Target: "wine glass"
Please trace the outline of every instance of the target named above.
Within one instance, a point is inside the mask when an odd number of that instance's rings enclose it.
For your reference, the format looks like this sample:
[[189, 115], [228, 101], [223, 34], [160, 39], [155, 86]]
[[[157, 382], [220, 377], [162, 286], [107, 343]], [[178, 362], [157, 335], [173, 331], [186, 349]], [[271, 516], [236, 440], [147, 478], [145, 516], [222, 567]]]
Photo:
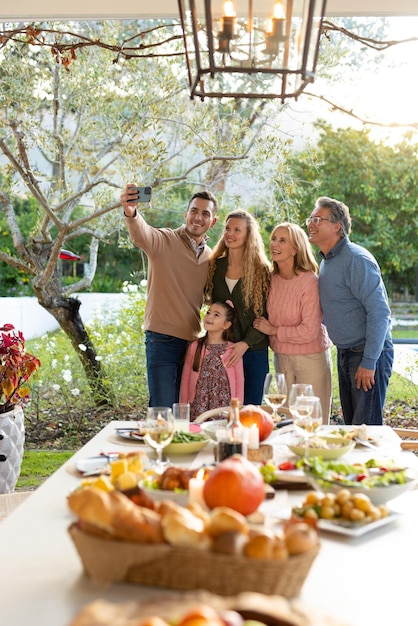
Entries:
[[295, 400], [294, 403], [290, 409], [294, 418], [293, 422], [295, 429], [303, 436], [303, 445], [305, 449], [304, 456], [307, 457], [308, 453], [309, 439], [314, 436], [322, 424], [322, 410], [320, 400], [317, 396], [312, 396], [298, 395]]
[[289, 399], [288, 403], [290, 412], [293, 413], [291, 408], [295, 403], [297, 396], [314, 396], [313, 388], [311, 384], [297, 383], [296, 384], [292, 384], [289, 393]]
[[264, 387], [264, 399], [267, 405], [273, 409], [272, 417], [275, 422], [279, 422], [282, 418], [278, 414], [277, 410], [285, 403], [287, 396], [287, 387], [284, 374], [280, 373], [276, 373], [272, 374], [268, 373], [265, 378]]
[[175, 422], [171, 408], [167, 407], [149, 407], [146, 419], [140, 423], [140, 427], [144, 435], [144, 441], [151, 447], [155, 449], [157, 454], [156, 471], [162, 471], [164, 466], [162, 455], [164, 448], [169, 445], [173, 438], [175, 427]]

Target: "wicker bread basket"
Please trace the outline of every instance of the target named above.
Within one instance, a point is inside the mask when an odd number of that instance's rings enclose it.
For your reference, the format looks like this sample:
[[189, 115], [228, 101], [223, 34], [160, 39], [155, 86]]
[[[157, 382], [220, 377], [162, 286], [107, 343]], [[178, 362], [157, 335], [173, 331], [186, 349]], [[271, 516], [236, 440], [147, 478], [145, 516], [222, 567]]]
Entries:
[[69, 533], [75, 545], [86, 573], [94, 582], [105, 585], [114, 582], [122, 581], [186, 591], [201, 589], [221, 595], [234, 595], [246, 591], [258, 592], [268, 595], [278, 594], [290, 599], [298, 595], [319, 549], [319, 545], [305, 554], [289, 557], [286, 561], [252, 559], [242, 556], [233, 556], [213, 553], [208, 551], [189, 548], [174, 548], [167, 544], [144, 544], [105, 539], [83, 532], [74, 522], [69, 529]]

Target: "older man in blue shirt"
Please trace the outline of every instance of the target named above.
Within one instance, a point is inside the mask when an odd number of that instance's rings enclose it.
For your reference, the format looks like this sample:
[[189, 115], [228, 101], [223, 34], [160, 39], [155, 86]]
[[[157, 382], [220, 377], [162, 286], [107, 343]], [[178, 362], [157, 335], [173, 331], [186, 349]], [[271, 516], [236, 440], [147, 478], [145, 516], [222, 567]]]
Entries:
[[340, 397], [345, 424], [369, 424], [378, 425], [383, 423], [383, 406], [392, 369], [394, 352], [391, 334], [391, 315], [387, 294], [377, 261], [366, 249], [350, 241], [351, 219], [348, 207], [340, 201], [326, 197], [321, 197], [316, 200], [315, 208], [306, 222], [311, 243], [318, 247], [322, 258], [319, 277], [320, 300], [324, 315], [324, 321], [331, 339], [337, 349], [337, 361]]

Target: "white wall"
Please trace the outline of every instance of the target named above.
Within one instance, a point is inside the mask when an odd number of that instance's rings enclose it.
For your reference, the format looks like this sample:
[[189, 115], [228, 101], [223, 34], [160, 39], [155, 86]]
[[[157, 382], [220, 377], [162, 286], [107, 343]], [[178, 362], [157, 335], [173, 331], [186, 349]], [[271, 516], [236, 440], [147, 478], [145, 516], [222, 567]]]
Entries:
[[[16, 329], [21, 330], [26, 340], [36, 337], [42, 336], [46, 332], [55, 330], [60, 327], [53, 316], [40, 306], [36, 298], [32, 297], [20, 297], [16, 298], [8, 297], [0, 297], [0, 326], [9, 323], [14, 325]], [[95, 313], [99, 312], [103, 313], [104, 309], [112, 311], [117, 310], [125, 294], [115, 293], [117, 294], [84, 293], [82, 294], [77, 294], [77, 298], [81, 301], [80, 312], [83, 322], [87, 322], [94, 317]]]

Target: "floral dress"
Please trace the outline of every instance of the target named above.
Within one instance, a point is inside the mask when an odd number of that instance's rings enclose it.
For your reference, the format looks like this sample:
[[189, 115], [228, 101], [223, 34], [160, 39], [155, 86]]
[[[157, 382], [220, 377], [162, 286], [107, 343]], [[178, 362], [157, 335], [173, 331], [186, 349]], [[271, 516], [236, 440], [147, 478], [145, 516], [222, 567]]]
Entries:
[[[201, 366], [196, 388], [196, 394], [190, 408], [190, 416], [192, 422], [203, 412], [219, 407], [229, 406], [231, 399], [231, 394], [229, 380], [224, 366], [221, 359], [228, 344], [224, 343], [222, 344], [206, 344], [206, 353]], [[211, 419], [217, 419], [216, 415]]]

